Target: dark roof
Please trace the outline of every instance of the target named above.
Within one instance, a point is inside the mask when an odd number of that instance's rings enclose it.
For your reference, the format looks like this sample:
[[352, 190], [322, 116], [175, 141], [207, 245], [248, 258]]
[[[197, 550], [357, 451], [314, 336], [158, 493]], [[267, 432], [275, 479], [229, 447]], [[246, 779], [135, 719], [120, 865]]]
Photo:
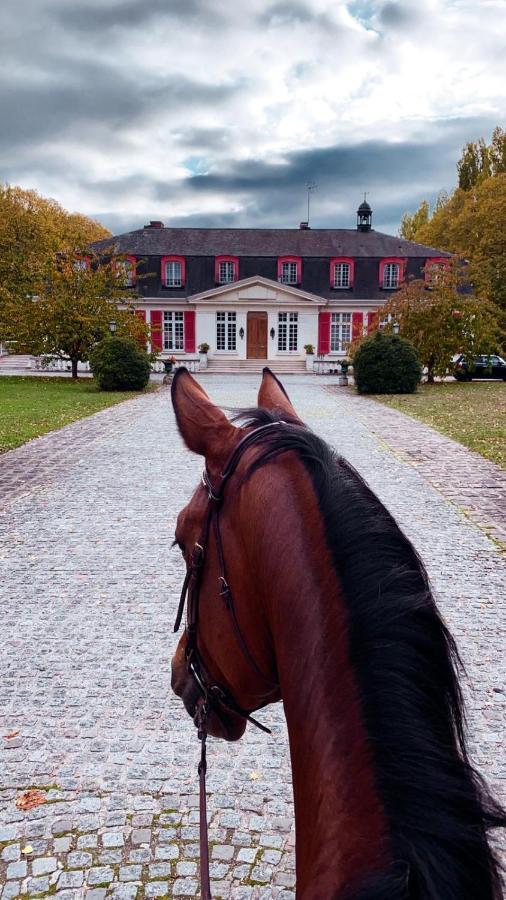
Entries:
[[372, 212], [372, 210], [368, 202], [364, 200], [359, 206], [357, 212], [363, 211], [368, 212]]
[[372, 230], [367, 232], [350, 229], [325, 229], [185, 228], [164, 228], [148, 227], [90, 244], [96, 252], [105, 252], [113, 248], [114, 252], [143, 256], [161, 256], [165, 255], [202, 256], [233, 255], [243, 257], [276, 257], [284, 255], [307, 257], [330, 257], [339, 256], [384, 258], [389, 256], [411, 257], [450, 256], [450, 254], [426, 246]]

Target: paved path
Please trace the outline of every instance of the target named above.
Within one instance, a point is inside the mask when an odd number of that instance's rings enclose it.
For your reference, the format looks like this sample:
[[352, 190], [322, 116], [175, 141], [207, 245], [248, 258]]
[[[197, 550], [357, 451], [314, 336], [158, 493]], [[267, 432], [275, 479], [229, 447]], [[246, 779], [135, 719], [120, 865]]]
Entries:
[[[124, 898], [197, 896], [197, 805], [195, 768], [198, 752], [193, 727], [169, 688], [169, 660], [175, 640], [171, 633], [182, 569], [178, 552], [169, 550], [176, 515], [198, 479], [201, 463], [184, 449], [175, 429], [167, 391], [114, 407], [0, 457], [0, 489], [4, 495], [0, 518], [0, 616], [4, 626], [1, 647], [0, 750], [0, 846], [2, 899], [57, 891], [58, 898]], [[497, 547], [412, 465], [373, 434], [360, 400], [344, 392], [331, 394], [312, 379], [292, 377], [285, 380], [300, 415], [359, 469], [405, 529], [426, 561], [442, 609], [461, 646], [473, 688], [469, 695], [474, 756], [482, 772], [503, 796], [506, 774], [503, 748], [506, 697], [501, 652], [504, 647], [500, 602], [506, 583], [506, 567]], [[249, 900], [294, 898], [292, 808], [287, 742], [281, 708], [272, 706], [262, 717], [274, 729], [272, 738], [250, 730], [237, 746], [211, 741], [209, 778], [214, 896]], [[221, 405], [247, 406], [255, 401], [258, 378], [221, 379], [202, 376], [206, 388]], [[45, 786], [47, 803], [27, 813], [17, 810], [14, 799], [23, 789]], [[389, 411], [378, 406], [378, 420]]]

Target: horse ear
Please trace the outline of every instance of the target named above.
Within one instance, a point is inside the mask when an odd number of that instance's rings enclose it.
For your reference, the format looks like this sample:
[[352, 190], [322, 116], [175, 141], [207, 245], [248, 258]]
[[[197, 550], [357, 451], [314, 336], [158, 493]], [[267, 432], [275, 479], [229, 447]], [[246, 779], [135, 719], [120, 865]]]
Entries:
[[202, 387], [190, 374], [186, 368], [182, 367], [177, 370], [172, 383], [171, 394], [178, 427], [188, 449], [205, 457], [209, 462], [211, 467], [220, 466], [228, 456], [237, 439], [237, 428], [232, 425], [226, 416], [210, 399]]
[[272, 411], [278, 410], [299, 422], [301, 421], [294, 409], [286, 392], [282, 384], [269, 368], [265, 367], [263, 370], [263, 376], [258, 395], [258, 406]]

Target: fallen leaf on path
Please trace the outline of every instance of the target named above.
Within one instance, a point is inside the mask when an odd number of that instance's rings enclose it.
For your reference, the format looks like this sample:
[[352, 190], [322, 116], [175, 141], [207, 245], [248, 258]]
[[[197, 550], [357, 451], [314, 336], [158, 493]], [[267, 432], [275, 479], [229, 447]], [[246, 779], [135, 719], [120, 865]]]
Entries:
[[29, 810], [45, 803], [46, 803], [46, 795], [42, 792], [32, 788], [16, 798], [16, 808], [23, 810]]
[[30, 845], [26, 845], [26, 846], [22, 848], [21, 852], [26, 855], [31, 854], [33, 851], [33, 847]]
[[250, 780], [255, 781], [256, 779], [257, 781], [260, 776], [258, 772], [254, 771], [252, 771], [249, 776]]
[[4, 735], [4, 738], [7, 740], [11, 739], [19, 735], [19, 730], [13, 730], [8, 733], [9, 734]]

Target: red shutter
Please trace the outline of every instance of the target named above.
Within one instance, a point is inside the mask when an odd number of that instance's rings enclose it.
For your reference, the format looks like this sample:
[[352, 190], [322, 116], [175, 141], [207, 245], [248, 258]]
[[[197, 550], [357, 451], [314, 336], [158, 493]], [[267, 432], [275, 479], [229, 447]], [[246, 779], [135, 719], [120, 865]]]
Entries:
[[151, 310], [151, 351], [162, 351], [162, 310]]
[[196, 339], [195, 316], [195, 311], [184, 311], [184, 348], [186, 353], [196, 353]]
[[378, 322], [378, 311], [372, 311], [374, 312], [369, 312], [368, 317], [368, 322], [367, 333], [370, 334], [377, 330]]
[[319, 312], [318, 331], [318, 355], [327, 355], [330, 351], [330, 332], [331, 312]]
[[355, 340], [363, 335], [363, 312], [353, 312], [352, 317], [352, 340]]
[[[140, 319], [141, 319], [144, 324], [146, 323], [146, 311], [143, 309], [135, 309], [135, 315]], [[146, 347], [146, 339], [142, 334], [138, 339], [140, 345], [144, 348]]]

